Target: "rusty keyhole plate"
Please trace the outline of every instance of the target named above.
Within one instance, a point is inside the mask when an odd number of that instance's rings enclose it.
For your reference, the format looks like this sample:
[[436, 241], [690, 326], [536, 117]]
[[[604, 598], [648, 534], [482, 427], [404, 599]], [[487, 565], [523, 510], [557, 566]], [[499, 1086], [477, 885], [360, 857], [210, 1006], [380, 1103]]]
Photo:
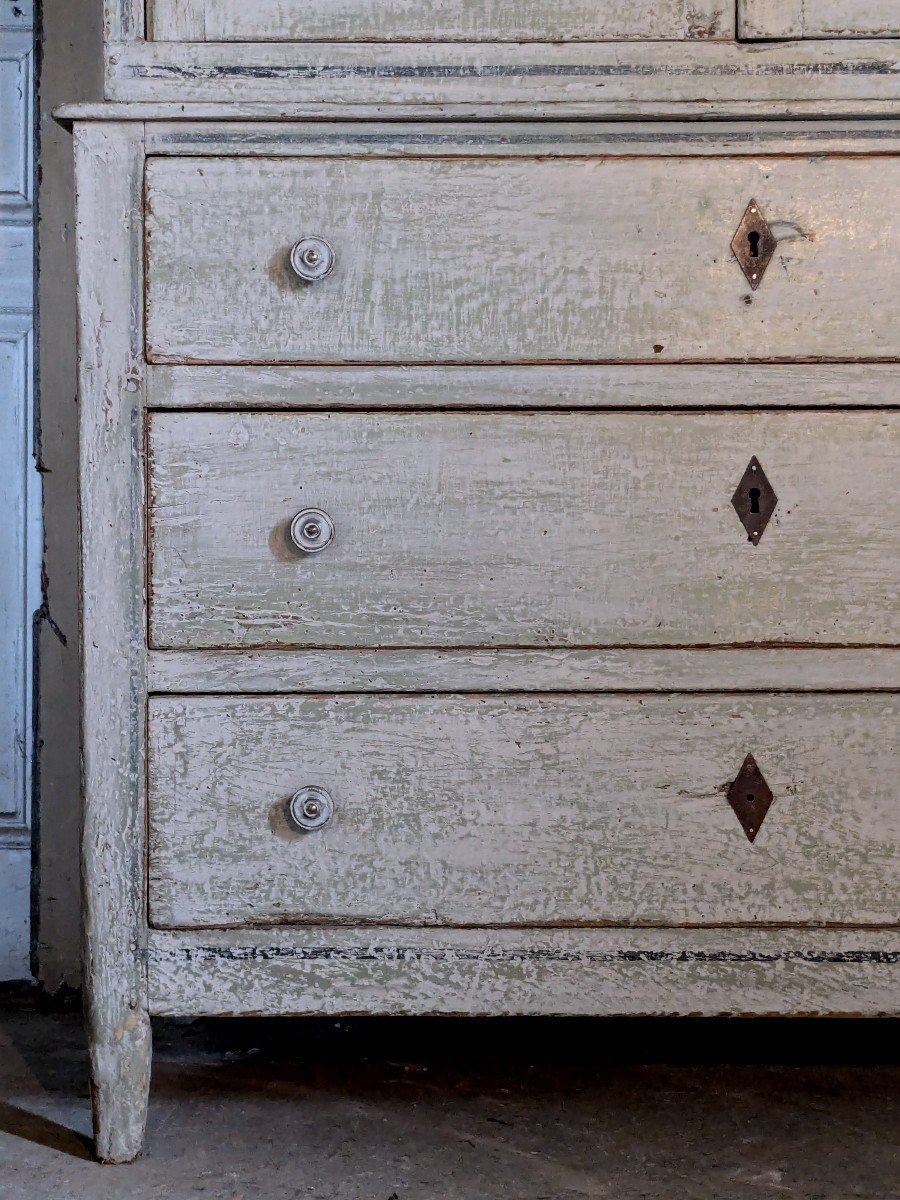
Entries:
[[754, 198], [750, 201], [731, 243], [731, 248], [752, 290], [757, 290], [776, 249], [777, 241]]
[[758, 544], [777, 506], [778, 498], [757, 457], [753, 455], [732, 498], [731, 502], [748, 536], [748, 539], [754, 546]]
[[743, 828], [748, 840], [752, 843], [755, 839], [773, 801], [774, 797], [753, 755], [748, 753], [737, 776], [729, 789], [728, 800]]

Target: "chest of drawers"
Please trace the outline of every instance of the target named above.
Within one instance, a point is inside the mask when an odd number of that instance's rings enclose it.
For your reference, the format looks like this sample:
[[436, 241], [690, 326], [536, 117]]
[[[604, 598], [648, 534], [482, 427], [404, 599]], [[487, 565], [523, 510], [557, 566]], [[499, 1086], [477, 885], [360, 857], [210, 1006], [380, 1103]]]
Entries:
[[109, 5], [108, 106], [77, 112], [84, 698], [86, 977], [98, 1154], [115, 1162], [140, 1148], [150, 1070], [149, 1015], [406, 1013], [523, 1014], [887, 1013], [897, 1011], [897, 744], [900, 378], [895, 16], [892, 5], [720, 3], [454, 5], [151, 0], [147, 10]]

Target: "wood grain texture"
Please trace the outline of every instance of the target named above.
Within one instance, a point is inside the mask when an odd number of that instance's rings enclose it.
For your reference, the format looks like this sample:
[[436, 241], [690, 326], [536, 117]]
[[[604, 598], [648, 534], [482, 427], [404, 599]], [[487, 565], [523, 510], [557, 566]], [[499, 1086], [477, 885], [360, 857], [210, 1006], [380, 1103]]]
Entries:
[[141, 42], [108, 46], [106, 92], [110, 100], [194, 103], [198, 102], [367, 104], [381, 107], [368, 115], [382, 117], [411, 104], [430, 105], [438, 116], [445, 105], [492, 105], [494, 117], [534, 106], [546, 117], [574, 105], [582, 116], [602, 116], [613, 104], [718, 104], [718, 116], [735, 104], [758, 101], [768, 104], [900, 100], [900, 70], [895, 39], [871, 39], [763, 44], [724, 42], [606, 42], [555, 44], [401, 43], [211, 43]]
[[168, 693], [417, 692], [469, 692], [518, 691], [551, 692], [800, 691], [900, 690], [900, 651], [888, 649], [779, 649], [746, 649], [450, 650], [150, 651], [148, 665], [148, 686], [151, 691]]
[[164, 41], [262, 42], [285, 41], [455, 41], [478, 42], [722, 39], [734, 37], [735, 17], [733, 0], [634, 0], [624, 5], [615, 0], [515, 0], [461, 0], [449, 5], [440, 0], [253, 0], [190, 0], [150, 0], [155, 36]]
[[[895, 785], [896, 697], [517, 696], [157, 697], [149, 702], [150, 919], [157, 928], [268, 924], [295, 921], [428, 925], [655, 924], [896, 924], [900, 830]], [[754, 843], [749, 844], [725, 796], [747, 753], [752, 751], [776, 799]], [[293, 792], [309, 784], [327, 789], [336, 804], [332, 824], [311, 834], [292, 833], [283, 811]]]
[[900, 1011], [897, 983], [898, 941], [896, 931], [654, 930], [550, 930], [520, 931], [380, 929], [348, 930], [333, 928], [149, 933], [149, 970], [152, 1011], [163, 1015], [280, 1014], [424, 1014], [606, 1015], [831, 1014], [887, 1015]]
[[[652, 157], [558, 160], [503, 158], [453, 160], [149, 160], [147, 169], [148, 357], [157, 362], [515, 362], [645, 360], [891, 359], [900, 356], [900, 324], [896, 319], [896, 259], [900, 249], [900, 157], [733, 158]], [[776, 257], [753, 297], [728, 247], [751, 197], [780, 235]], [[311, 231], [334, 245], [338, 266], [317, 285], [301, 284], [288, 266], [290, 247]], [[241, 231], [223, 250], [225, 230]]]
[[[153, 648], [583, 646], [771, 643], [894, 644], [898, 641], [900, 489], [897, 485], [899, 419], [892, 413], [522, 413], [303, 414], [154, 413], [149, 424], [152, 539], [150, 633]], [[730, 501], [753, 454], [758, 456], [780, 502], [759, 546], [751, 546]], [[289, 549], [288, 526], [299, 509], [324, 508], [337, 527], [334, 542], [324, 552], [309, 557]]]
[[397, 367], [193, 366], [152, 366], [147, 377], [147, 407], [173, 409], [377, 409], [534, 408], [587, 409], [817, 407], [900, 407], [900, 364], [614, 365], [597, 366], [489, 367]]
[[[148, 38], [153, 41], [170, 41], [174, 42], [206, 40], [206, 22], [209, 6], [206, 0], [145, 0], [148, 26]], [[257, 8], [257, 0], [254, 0], [253, 9]]]
[[746, 38], [815, 38], [900, 37], [900, 7], [895, 0], [738, 0], [739, 20], [739, 36]]
[[144, 806], [145, 611], [143, 601], [143, 489], [140, 459], [142, 432], [141, 184], [143, 153], [139, 127], [111, 124], [80, 127], [76, 130], [77, 242], [79, 297], [80, 498], [82, 613], [82, 667], [84, 959], [85, 1005], [97, 1156], [106, 1161], [129, 1161], [139, 1152], [143, 1135], [150, 1070], [150, 1034], [143, 949], [146, 924]]

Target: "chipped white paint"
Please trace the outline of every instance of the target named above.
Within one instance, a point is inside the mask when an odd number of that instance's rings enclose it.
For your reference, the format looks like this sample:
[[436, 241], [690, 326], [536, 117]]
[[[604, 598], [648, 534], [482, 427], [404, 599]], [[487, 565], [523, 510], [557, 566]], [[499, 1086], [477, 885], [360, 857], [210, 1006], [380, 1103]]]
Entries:
[[[900, 357], [900, 326], [896, 319], [896, 260], [900, 247], [900, 157], [751, 157], [716, 160], [651, 155], [645, 158], [396, 160], [150, 159], [147, 167], [148, 357], [155, 362], [509, 362], [821, 358], [888, 359]], [[728, 246], [751, 197], [770, 222], [787, 221], [805, 232], [779, 248], [758, 292], [752, 296]], [[314, 285], [300, 283], [286, 262], [296, 238], [314, 232], [334, 245], [338, 263], [326, 280]], [[241, 230], [223, 250], [223, 231]]]
[[[150, 635], [154, 648], [689, 645], [767, 642], [884, 644], [900, 642], [900, 487], [897, 480], [900, 419], [892, 413], [525, 413], [484, 414], [153, 413], [150, 425], [152, 553]], [[730, 501], [753, 454], [757, 455], [780, 501], [758, 547], [751, 546]], [[292, 550], [286, 533], [297, 511], [310, 507], [325, 509], [337, 528], [333, 544], [313, 557]]]
[[734, 36], [735, 22], [734, 0], [631, 0], [626, 5], [617, 0], [461, 0], [449, 4], [442, 0], [252, 0], [149, 0], [154, 38], [165, 41], [256, 42], [360, 41], [541, 42], [653, 39], [726, 39]]
[[[661, 924], [889, 924], [898, 921], [900, 822], [895, 786], [896, 698], [887, 696], [419, 696], [153, 698], [149, 718], [150, 921], [154, 926], [189, 927], [306, 921], [424, 925]], [[754, 754], [775, 798], [754, 844], [748, 842], [725, 796], [748, 751]], [[285, 804], [297, 789], [310, 785], [325, 788], [336, 804], [333, 822], [313, 834], [294, 833], [285, 819]]]
[[739, 18], [739, 36], [746, 38], [811, 38], [900, 37], [900, 6], [896, 0], [738, 0]]
[[413, 692], [484, 692], [507, 691], [563, 692], [706, 691], [757, 691], [900, 690], [900, 651], [892, 649], [731, 649], [718, 647], [705, 649], [505, 650], [423, 650], [183, 651], [151, 651], [148, 664], [148, 686], [151, 691], [168, 693]]
[[142, 469], [139, 458], [143, 377], [141, 354], [141, 185], [143, 150], [139, 128], [111, 123], [78, 127], [75, 141], [78, 221], [81, 574], [82, 581], [83, 837], [85, 1011], [90, 1055], [95, 1138], [98, 1156], [107, 1161], [128, 1161], [138, 1153], [143, 1135], [150, 1067], [150, 1039], [143, 946], [146, 921], [143, 802], [144, 658]]
[[368, 104], [370, 117], [382, 117], [410, 104], [429, 105], [435, 115], [444, 115], [443, 105], [465, 105], [489, 118], [529, 111], [550, 118], [571, 111], [602, 117], [611, 106], [644, 104], [648, 116], [660, 105], [703, 104], [717, 116], [749, 101], [774, 105], [841, 101], [865, 107], [865, 101], [900, 99], [900, 76], [896, 40], [874, 39], [762, 44], [713, 41], [543, 44], [415, 43], [216, 43], [132, 42], [108, 46], [106, 96], [113, 100], [178, 102]]
[[900, 364], [881, 364], [627, 365], [488, 367], [348, 367], [339, 371], [322, 367], [264, 366], [152, 366], [147, 373], [147, 407], [190, 409], [370, 409], [538, 408], [581, 409], [616, 408], [688, 408], [705, 409], [766, 407], [781, 408], [900, 407]]
[[297, 929], [149, 933], [149, 981], [152, 1012], [169, 1015], [266, 1014], [448, 1014], [486, 1015], [819, 1014], [887, 1015], [899, 1012], [896, 983], [898, 952], [896, 932], [874, 931], [732, 929], [722, 930], [585, 929], [565, 930], [431, 930], [392, 928], [345, 930], [329, 926]]

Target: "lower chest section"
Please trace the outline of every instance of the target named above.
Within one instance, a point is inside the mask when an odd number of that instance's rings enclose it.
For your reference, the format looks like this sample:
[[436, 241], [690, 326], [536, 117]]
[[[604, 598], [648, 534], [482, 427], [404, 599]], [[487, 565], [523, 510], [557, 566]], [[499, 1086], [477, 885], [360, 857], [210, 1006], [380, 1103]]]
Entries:
[[219, 129], [215, 153], [154, 154], [146, 165], [140, 263], [147, 404], [136, 409], [134, 603], [142, 666], [141, 911], [157, 1011], [883, 1011], [897, 915], [898, 406], [900, 395], [893, 273], [900, 177], [894, 152], [811, 152], [811, 132], [769, 133], [472, 127], [447, 133], [399, 128], [373, 149], [368, 131], [278, 133], [250, 150]]

